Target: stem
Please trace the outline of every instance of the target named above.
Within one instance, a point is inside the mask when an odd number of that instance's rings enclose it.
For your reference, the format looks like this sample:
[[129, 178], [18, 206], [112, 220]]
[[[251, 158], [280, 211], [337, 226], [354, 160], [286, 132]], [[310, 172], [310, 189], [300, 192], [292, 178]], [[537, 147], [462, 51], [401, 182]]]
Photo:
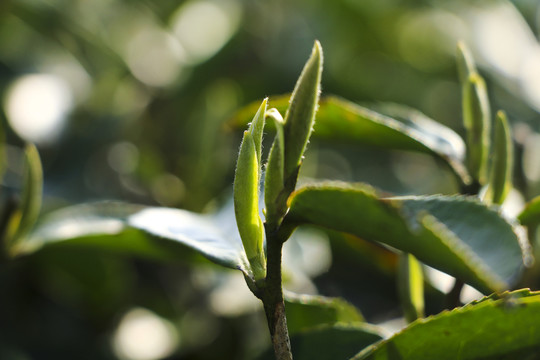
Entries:
[[3, 213], [0, 219], [0, 261], [5, 259], [9, 257], [10, 247], [14, 244], [8, 243], [7, 234], [7, 228], [10, 220], [14, 212], [17, 210], [18, 202], [14, 195], [10, 195], [7, 200], [4, 206]]
[[278, 232], [274, 229], [270, 229], [266, 226], [267, 244], [267, 275], [264, 289], [262, 293], [262, 298], [275, 354], [276, 360], [292, 360], [292, 356], [286, 318], [282, 287], [282, 276], [281, 269], [282, 249], [284, 241], [278, 236]]
[[447, 295], [446, 302], [447, 300], [447, 304], [446, 304], [448, 309], [452, 309], [461, 305], [460, 301], [460, 297], [462, 289], [463, 289], [464, 283], [463, 281], [456, 278], [455, 282], [453, 287]]

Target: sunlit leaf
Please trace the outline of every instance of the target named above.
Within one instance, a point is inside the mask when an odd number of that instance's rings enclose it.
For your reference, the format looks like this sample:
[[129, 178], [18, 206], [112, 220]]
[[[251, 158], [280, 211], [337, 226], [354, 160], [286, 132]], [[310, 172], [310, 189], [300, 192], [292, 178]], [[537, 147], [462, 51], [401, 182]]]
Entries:
[[26, 254], [34, 252], [44, 247], [58, 245], [82, 246], [131, 255], [135, 255], [170, 261], [180, 257], [191, 249], [213, 262], [226, 267], [240, 270], [249, 276], [253, 275], [238, 234], [232, 236], [221, 229], [214, 217], [194, 213], [179, 209], [147, 207], [113, 202], [103, 202], [90, 204], [78, 205], [62, 209], [45, 216], [21, 243], [20, 252]]
[[290, 197], [290, 209], [285, 219], [285, 227], [291, 228], [304, 224], [317, 225], [330, 229], [350, 233], [368, 240], [380, 242], [413, 255], [426, 264], [459, 278], [485, 292], [497, 291], [508, 288], [519, 274], [525, 263], [530, 263], [530, 250], [527, 246], [526, 241], [517, 235], [513, 227], [495, 210], [486, 206], [475, 199], [461, 196], [427, 196], [380, 198], [374, 190], [366, 186], [337, 183], [328, 183], [304, 187]]
[[423, 284], [424, 280], [423, 272], [421, 263], [412, 255], [407, 253], [402, 253], [400, 256], [398, 278], [398, 289], [399, 291], [401, 304], [404, 311], [404, 316], [407, 321], [411, 322], [424, 316], [424, 288]]
[[358, 360], [395, 359], [407, 360], [456, 359], [523, 359], [540, 352], [540, 294], [536, 292], [529, 292], [525, 290], [514, 293], [506, 293], [501, 296], [487, 298], [450, 311], [446, 311], [440, 314], [416, 321], [400, 332], [365, 349], [352, 359]]
[[316, 41], [313, 48], [312, 53], [305, 65], [292, 93], [289, 106], [285, 114], [284, 120], [285, 170], [285, 178], [297, 173], [297, 169], [300, 164], [307, 144], [312, 131], [319, 98], [323, 58], [322, 49], [319, 42]]
[[[279, 219], [286, 213], [286, 199], [289, 195], [286, 191], [285, 187], [284, 168], [284, 160], [285, 156], [284, 147], [284, 143], [283, 120], [279, 112], [274, 108], [267, 111], [267, 116], [273, 119], [276, 129], [276, 136], [270, 150], [265, 174], [264, 189], [266, 216], [266, 222], [279, 222]], [[272, 225], [276, 226], [277, 224]]]
[[522, 225], [530, 227], [537, 227], [540, 223], [540, 196], [537, 196], [527, 203], [525, 207], [522, 212], [518, 215], [518, 219]]
[[259, 214], [259, 183], [261, 172], [260, 156], [261, 150], [262, 133], [264, 126], [264, 114], [266, 110], [266, 100], [264, 100], [248, 130], [245, 131], [237, 161], [236, 171], [234, 181], [234, 207], [238, 228], [247, 257], [253, 269], [256, 279], [261, 279], [265, 277], [265, 258], [263, 246], [264, 236], [264, 226], [261, 218]]

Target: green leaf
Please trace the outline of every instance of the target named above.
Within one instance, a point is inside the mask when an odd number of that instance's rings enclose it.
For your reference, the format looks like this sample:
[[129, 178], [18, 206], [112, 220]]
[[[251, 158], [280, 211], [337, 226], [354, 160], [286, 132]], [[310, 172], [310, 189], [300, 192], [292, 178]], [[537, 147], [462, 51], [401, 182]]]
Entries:
[[322, 325], [330, 325], [338, 323], [356, 323], [364, 321], [363, 317], [359, 311], [354, 306], [342, 299], [338, 298], [331, 298], [313, 295], [300, 295], [289, 292], [284, 292], [288, 330], [290, 335], [294, 334], [307, 329]]
[[23, 184], [20, 205], [10, 218], [7, 229], [7, 243], [13, 255], [17, 253], [17, 244], [24, 235], [28, 233], [38, 218], [41, 206], [43, 183], [43, 177], [41, 163], [37, 149], [34, 145], [30, 144], [26, 146], [24, 153], [24, 167]]
[[[255, 280], [265, 278], [265, 272], [266, 264], [263, 246], [264, 238], [264, 226], [259, 213], [259, 182], [261, 169], [259, 160], [261, 144], [256, 144], [252, 134], [255, 133], [258, 141], [262, 140], [262, 125], [260, 125], [264, 116], [260, 114], [260, 108], [256, 118], [244, 134], [237, 162], [236, 172], [234, 182], [234, 206], [237, 224], [241, 239], [249, 261], [254, 271]], [[262, 110], [266, 107], [266, 101], [263, 101]]]
[[284, 167], [286, 179], [291, 176], [295, 176], [301, 163], [303, 155], [312, 131], [319, 98], [323, 56], [320, 44], [317, 40], [313, 48], [312, 53], [305, 65], [292, 93], [290, 100], [290, 104], [285, 115], [284, 124], [285, 162]]
[[276, 129], [276, 136], [272, 145], [266, 167], [264, 187], [266, 221], [270, 223], [275, 222], [270, 227], [276, 227], [286, 211], [286, 198], [290, 195], [286, 191], [285, 187], [284, 168], [284, 160], [285, 156], [284, 149], [284, 143], [283, 120], [278, 110], [274, 108], [267, 111], [267, 116], [273, 119]]
[[537, 196], [527, 203], [523, 211], [518, 215], [518, 219], [522, 225], [530, 227], [540, 225], [540, 196]]
[[527, 241], [516, 234], [512, 225], [502, 218], [495, 209], [489, 208], [475, 199], [461, 196], [431, 196], [380, 198], [371, 187], [341, 183], [327, 183], [304, 187], [293, 194], [290, 199], [290, 210], [285, 218], [283, 227], [290, 230], [299, 225], [308, 224], [321, 226], [330, 229], [350, 233], [365, 239], [383, 243], [395, 248], [412, 254], [426, 264], [459, 278], [484, 292], [498, 291], [509, 287], [520, 272], [525, 262], [530, 263], [530, 250], [527, 246]]
[[253, 277], [253, 273], [246, 256], [241, 240], [236, 232], [226, 232], [223, 225], [213, 216], [197, 214], [183, 210], [168, 208], [149, 207], [113, 202], [96, 203], [72, 206], [51, 213], [44, 217], [20, 244], [20, 254], [29, 254], [44, 248], [56, 246], [82, 246], [124, 254], [130, 254], [162, 260], [169, 261], [181, 258], [191, 249], [213, 262], [228, 268], [240, 270], [248, 276]]
[[490, 171], [488, 187], [484, 198], [489, 201], [495, 204], [502, 204], [506, 197], [512, 186], [513, 160], [513, 147], [512, 138], [507, 118], [504, 112], [499, 111], [496, 117], [494, 145], [493, 148], [493, 159]]
[[253, 119], [249, 127], [249, 131], [250, 131], [254, 142], [257, 154], [258, 163], [261, 164], [261, 158], [263, 133], [265, 124], [266, 111], [268, 98], [265, 98], [262, 102]]
[[[327, 96], [320, 99], [317, 115], [316, 129], [313, 133], [312, 138], [328, 140], [342, 143], [349, 142], [395, 150], [402, 150], [413, 151], [428, 154], [443, 160], [459, 178], [461, 182], [468, 183], [470, 178], [464, 165], [466, 148], [462, 138], [452, 130], [444, 126], [415, 110], [401, 106], [377, 106], [389, 114], [388, 116], [358, 105], [349, 101], [333, 96]], [[243, 126], [251, 119], [251, 115], [259, 104], [258, 103], [247, 106], [238, 113], [232, 121], [235, 126]], [[288, 102], [288, 96], [271, 97], [271, 104], [280, 111], [286, 111]]]
[[[360, 348], [368, 346], [382, 339], [384, 335], [382, 331], [375, 326], [363, 323], [358, 324], [344, 324], [326, 325], [311, 329], [291, 336], [291, 346], [294, 360], [324, 360], [347, 359], [354, 355]], [[269, 350], [262, 355], [259, 360], [274, 359], [273, 353]]]
[[470, 51], [463, 41], [459, 41], [457, 48], [457, 60], [459, 79], [462, 84], [466, 82], [470, 74], [477, 72], [475, 63]]
[[401, 302], [405, 318], [409, 323], [419, 318], [424, 317], [424, 277], [421, 263], [412, 255], [407, 253], [401, 253], [399, 259], [398, 288]]
[[458, 359], [523, 359], [540, 351], [540, 292], [530, 292], [526, 294], [521, 290], [515, 294], [507, 293], [499, 299], [487, 298], [479, 302], [474, 302], [469, 305], [416, 321], [400, 332], [365, 349], [352, 359], [358, 360], [397, 359], [405, 360]]
[[486, 86], [482, 77], [477, 73], [471, 73], [466, 81], [463, 85], [463, 121], [467, 136], [466, 137], [467, 153], [466, 162], [469, 172], [477, 182], [483, 185], [487, 182], [488, 159], [490, 144], [490, 138], [491, 118], [489, 102]]

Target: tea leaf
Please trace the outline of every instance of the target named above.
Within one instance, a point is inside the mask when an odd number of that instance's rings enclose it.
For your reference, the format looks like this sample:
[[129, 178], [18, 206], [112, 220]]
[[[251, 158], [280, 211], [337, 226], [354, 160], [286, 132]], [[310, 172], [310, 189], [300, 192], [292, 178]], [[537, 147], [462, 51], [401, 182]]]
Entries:
[[317, 40], [313, 48], [312, 53], [305, 65], [292, 93], [290, 100], [290, 104], [285, 115], [284, 122], [284, 136], [285, 154], [284, 173], [286, 179], [292, 175], [296, 174], [312, 131], [319, 98], [323, 56], [320, 44]]
[[523, 359], [531, 355], [537, 354], [540, 349], [540, 292], [531, 292], [525, 294], [521, 290], [516, 293], [504, 293], [500, 299], [487, 298], [450, 311], [446, 311], [437, 315], [416, 321], [403, 330], [389, 338], [378, 342], [365, 349], [352, 358], [356, 360], [399, 359], [403, 360], [460, 359]]
[[463, 41], [459, 41], [457, 48], [457, 63], [459, 78], [462, 84], [466, 82], [470, 74], [477, 72], [475, 63], [469, 48], [465, 44]]
[[493, 148], [493, 156], [487, 192], [485, 198], [495, 204], [502, 204], [506, 197], [512, 186], [513, 160], [513, 147], [512, 138], [505, 113], [499, 110], [496, 117], [494, 145]]
[[[266, 169], [264, 187], [266, 218], [267, 222], [279, 222], [286, 211], [286, 198], [288, 195], [285, 191], [284, 166], [284, 144], [283, 121], [279, 112], [275, 109], [271, 109], [267, 112], [267, 116], [273, 118], [276, 129], [276, 136], [271, 148]], [[277, 224], [272, 225], [277, 227]]]
[[260, 166], [258, 160], [257, 145], [255, 145], [251, 131], [247, 130], [244, 134], [237, 162], [236, 172], [234, 182], [234, 206], [237, 226], [248, 258], [253, 268], [256, 279], [261, 279], [265, 277], [265, 259], [263, 247], [264, 235], [264, 226], [259, 214], [259, 186]]
[[489, 208], [476, 199], [460, 196], [428, 196], [380, 198], [374, 190], [366, 186], [337, 183], [328, 183], [304, 187], [293, 194], [290, 199], [290, 209], [284, 221], [285, 225], [291, 228], [304, 224], [318, 225], [330, 229], [350, 233], [365, 239], [382, 243], [411, 254], [426, 264], [459, 278], [484, 292], [498, 291], [508, 288], [520, 272], [525, 263], [529, 263], [531, 256], [527, 241], [516, 234], [512, 225], [502, 218], [495, 209]]
[[359, 310], [344, 300], [339, 298], [334, 298], [312, 295], [300, 295], [289, 292], [285, 292], [285, 305], [289, 334], [293, 335], [298, 332], [321, 325], [329, 325], [339, 323], [354, 323], [363, 322], [364, 320]]
[[400, 256], [398, 278], [398, 289], [399, 291], [401, 304], [404, 311], [405, 318], [409, 323], [424, 316], [424, 277], [421, 263], [411, 254], [403, 253]]
[[203, 215], [179, 209], [150, 207], [114, 202], [101, 202], [73, 206], [58, 210], [43, 217], [32, 231], [21, 241], [19, 254], [31, 254], [43, 248], [58, 246], [93, 248], [121, 254], [134, 255], [165, 261], [172, 261], [184, 258], [193, 251], [202, 255], [214, 263], [230, 268], [240, 270], [248, 276], [254, 277], [238, 233], [230, 234], [226, 233], [216, 218], [211, 215]]
[[463, 86], [463, 121], [467, 135], [466, 137], [467, 151], [466, 163], [470, 174], [481, 184], [485, 184], [487, 180], [488, 160], [490, 145], [490, 139], [491, 117], [488, 97], [485, 83], [481, 76], [476, 73], [471, 73]]

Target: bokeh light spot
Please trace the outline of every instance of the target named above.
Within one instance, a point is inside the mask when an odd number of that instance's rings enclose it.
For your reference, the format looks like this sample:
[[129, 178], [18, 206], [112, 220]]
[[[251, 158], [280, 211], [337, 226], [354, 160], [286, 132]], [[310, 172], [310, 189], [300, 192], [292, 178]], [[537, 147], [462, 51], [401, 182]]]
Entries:
[[164, 358], [172, 354], [179, 344], [179, 334], [171, 323], [148, 310], [141, 308], [134, 308], [127, 313], [121, 320], [114, 337], [114, 351], [121, 359], [130, 360], [155, 360]]
[[8, 89], [4, 102], [5, 109], [8, 121], [13, 130], [24, 140], [38, 144], [47, 144], [55, 141], [61, 133], [66, 121], [67, 115], [73, 106], [73, 98], [68, 85], [62, 78], [47, 74], [33, 74], [20, 77]]
[[237, 3], [232, 1], [224, 1], [198, 0], [196, 1], [191, 1], [181, 6], [173, 16], [172, 25], [174, 33], [180, 41], [186, 51], [189, 61], [194, 64], [201, 62], [209, 58], [222, 48], [236, 31], [239, 25], [241, 9]]
[[166, 86], [174, 82], [177, 78], [181, 70], [184, 57], [184, 52], [181, 46], [173, 36], [162, 30], [155, 28], [141, 28], [137, 34], [131, 39], [128, 45], [127, 58], [128, 65], [134, 76], [139, 80], [148, 85], [157, 87]]

